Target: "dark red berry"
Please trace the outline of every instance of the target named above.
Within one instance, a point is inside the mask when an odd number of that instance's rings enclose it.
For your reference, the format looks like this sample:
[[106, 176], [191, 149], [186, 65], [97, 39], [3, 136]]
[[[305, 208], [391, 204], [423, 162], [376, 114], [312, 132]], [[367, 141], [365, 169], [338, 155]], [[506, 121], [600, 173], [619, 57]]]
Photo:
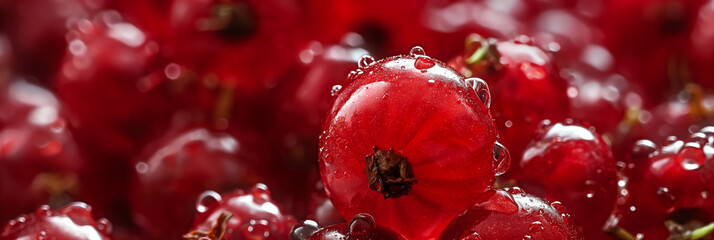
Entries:
[[91, 207], [81, 202], [75, 202], [56, 210], [51, 210], [49, 206], [45, 205], [37, 209], [35, 213], [26, 214], [16, 218], [7, 223], [0, 233], [0, 239], [4, 240], [21, 239], [88, 239], [107, 240], [111, 239], [112, 225], [107, 219], [103, 219], [95, 220], [91, 212]]
[[316, 223], [310, 221], [306, 221], [294, 227], [291, 234], [291, 240], [404, 240], [405, 238], [399, 234], [388, 228], [375, 224], [375, 220], [370, 214], [357, 214], [351, 219], [349, 223], [342, 223], [319, 229]]
[[211, 238], [215, 239], [236, 240], [251, 240], [255, 239], [274, 240], [289, 240], [289, 233], [296, 220], [274, 201], [266, 185], [257, 183], [251, 190], [246, 192], [238, 190], [232, 193], [221, 195], [213, 191], [207, 191], [201, 194], [196, 205], [198, 215], [195, 219], [190, 232], [184, 235], [184, 239], [200, 239], [212, 233], [223, 232], [223, 238]]
[[326, 191], [332, 202], [345, 218], [360, 213], [370, 213], [378, 222], [409, 237], [418, 238], [434, 238], [452, 216], [467, 206], [490, 186], [496, 174], [501, 174], [508, 168], [509, 158], [505, 149], [497, 141], [497, 133], [486, 104], [491, 101], [486, 85], [479, 79], [467, 79], [440, 61], [426, 56], [420, 46], [411, 49], [411, 54], [392, 57], [377, 61], [369, 56], [361, 58], [358, 69], [350, 74], [347, 84], [338, 91], [326, 120], [320, 140], [320, 170]]
[[711, 195], [714, 190], [714, 162], [711, 158], [714, 153], [714, 128], [707, 127], [683, 140], [672, 137], [659, 146], [648, 140], [638, 141], [630, 155], [629, 161], [624, 169], [624, 178], [618, 184], [624, 188], [620, 191], [622, 200], [618, 200], [617, 211], [609, 224], [610, 230], [620, 228], [641, 239], [659, 239], [663, 236], [676, 236], [687, 231], [692, 231], [714, 221], [714, 199]]
[[479, 198], [474, 205], [453, 219], [442, 233], [439, 239], [446, 240], [470, 240], [491, 239], [495, 240], [526, 239], [581, 239], [569, 216], [562, 204], [556, 201], [551, 203], [543, 199], [531, 195], [518, 188], [507, 190], [491, 190]]
[[169, 133], [148, 146], [139, 157], [135, 167], [135, 176], [131, 186], [131, 204], [134, 222], [153, 237], [160, 238], [176, 238], [186, 233], [193, 215], [195, 199], [205, 190], [228, 191], [238, 188], [246, 188], [260, 181], [273, 179], [264, 179], [266, 169], [264, 156], [258, 154], [263, 151], [258, 138], [244, 131], [235, 136], [226, 133], [214, 132], [204, 128], [190, 128]]
[[[485, 39], [478, 35], [471, 35], [467, 40], [466, 53], [451, 60], [450, 65], [461, 72], [466, 76], [483, 78], [490, 87], [493, 98], [493, 106], [491, 110], [503, 142], [515, 156], [520, 156], [540, 121], [546, 119], [559, 120], [564, 119], [569, 110], [565, 81], [560, 77], [551, 57], [542, 50], [532, 44], [530, 38], [523, 36], [519, 37], [514, 40], [499, 42], [493, 39]], [[507, 175], [516, 176], [520, 171], [517, 163]]]
[[694, 27], [690, 36], [691, 40], [691, 46], [689, 51], [692, 57], [691, 64], [693, 78], [701, 84], [710, 89], [714, 89], [714, 82], [709, 80], [711, 72], [710, 66], [714, 65], [714, 33], [711, 26], [714, 26], [714, 1], [709, 1], [699, 9]]
[[544, 119], [534, 139], [525, 150], [519, 167], [524, 170], [521, 175], [516, 176], [519, 185], [532, 194], [544, 197], [552, 201], [559, 201], [566, 207], [579, 231], [584, 236], [588, 239], [604, 239], [608, 237], [601, 229], [610, 215], [609, 210], [613, 208], [617, 195], [617, 169], [615, 160], [607, 144], [592, 128], [587, 128], [568, 121], [564, 123], [553, 123]]
[[61, 205], [69, 202], [78, 193], [78, 176], [87, 166], [87, 160], [80, 154], [80, 150], [66, 126], [66, 120], [60, 113], [62, 109], [58, 100], [53, 94], [46, 89], [22, 80], [16, 80], [0, 90], [0, 124], [0, 205], [4, 206], [0, 214], [0, 222], [4, 222], [18, 215], [32, 210], [43, 204]]

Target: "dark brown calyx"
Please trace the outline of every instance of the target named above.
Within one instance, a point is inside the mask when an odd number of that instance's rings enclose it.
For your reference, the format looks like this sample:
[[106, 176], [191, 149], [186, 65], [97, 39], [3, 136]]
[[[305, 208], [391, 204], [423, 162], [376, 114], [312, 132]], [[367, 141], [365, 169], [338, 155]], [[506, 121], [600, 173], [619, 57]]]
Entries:
[[477, 34], [472, 34], [466, 37], [465, 48], [467, 58], [463, 59], [469, 71], [468, 77], [497, 72], [502, 67], [499, 61], [500, 57], [500, 53], [498, 52], [496, 44], [497, 40], [490, 38], [485, 38]]
[[365, 157], [366, 161], [366, 165], [367, 179], [370, 189], [382, 193], [385, 198], [397, 198], [408, 194], [413, 184], [418, 183], [414, 175], [411, 164], [406, 160], [408, 159], [396, 153], [391, 149], [386, 151], [373, 147], [373, 153]]
[[183, 238], [189, 240], [197, 240], [203, 238], [208, 238], [212, 240], [222, 240], [226, 230], [227, 221], [234, 215], [228, 212], [222, 212], [216, 220], [216, 222], [212, 228], [208, 232], [197, 230], [191, 232], [184, 235], [183, 234]]

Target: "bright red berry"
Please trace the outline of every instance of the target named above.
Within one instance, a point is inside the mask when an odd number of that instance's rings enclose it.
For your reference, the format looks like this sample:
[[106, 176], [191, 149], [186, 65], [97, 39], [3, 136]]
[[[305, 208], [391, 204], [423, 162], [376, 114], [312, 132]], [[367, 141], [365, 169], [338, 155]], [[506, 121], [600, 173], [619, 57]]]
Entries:
[[257, 137], [243, 131], [237, 136], [220, 132], [214, 132], [204, 128], [190, 128], [169, 133], [148, 146], [139, 157], [135, 167], [135, 176], [131, 186], [131, 204], [134, 222], [152, 236], [159, 238], [176, 238], [186, 233], [193, 215], [195, 199], [205, 190], [228, 191], [238, 188], [246, 188], [265, 179], [265, 158], [257, 153], [263, 151]]
[[66, 126], [66, 119], [60, 115], [61, 109], [60, 103], [54, 94], [43, 88], [22, 80], [15, 80], [0, 91], [0, 124], [0, 205], [4, 206], [0, 214], [0, 223], [18, 215], [32, 210], [43, 204], [53, 204], [60, 205], [66, 203], [77, 195], [78, 177], [80, 172], [86, 169], [87, 162], [84, 157], [80, 154], [80, 150]]
[[[530, 38], [522, 36], [510, 41], [497, 41], [493, 39], [485, 39], [478, 35], [471, 35], [467, 40], [467, 46], [464, 54], [456, 57], [450, 61], [450, 65], [468, 77], [473, 76], [483, 78], [490, 87], [494, 103], [491, 110], [503, 142], [515, 156], [520, 156], [541, 120], [547, 119], [558, 120], [564, 119], [569, 110], [565, 81], [560, 76], [550, 56], [538, 47], [532, 45]], [[514, 165], [507, 175], [515, 176], [520, 172], [518, 164]]]
[[405, 238], [399, 234], [388, 228], [375, 224], [375, 220], [370, 214], [357, 214], [347, 223], [336, 224], [331, 226], [320, 229], [317, 224], [309, 220], [295, 226], [292, 231], [291, 236], [291, 240], [404, 240]]
[[232, 0], [225, 1], [217, 0], [202, 1], [186, 0], [172, 0], [169, 17], [171, 33], [167, 46], [167, 53], [171, 58], [195, 72], [201, 78], [208, 78], [230, 84], [235, 87], [236, 97], [243, 100], [251, 100], [277, 85], [279, 77], [298, 60], [297, 56], [301, 46], [305, 44], [300, 23], [301, 16], [295, 1], [291, 0], [267, 1], [250, 0], [246, 1]]
[[624, 178], [618, 183], [622, 188], [615, 213], [608, 226], [617, 235], [616, 229], [623, 229], [639, 239], [661, 239], [665, 236], [677, 237], [709, 224], [714, 218], [714, 199], [711, 195], [714, 191], [714, 162], [711, 158], [714, 154], [714, 127], [707, 127], [683, 140], [674, 137], [670, 138], [659, 146], [648, 140], [641, 140], [635, 145], [624, 170]]
[[328, 114], [320, 140], [320, 170], [327, 194], [336, 208], [346, 217], [362, 213], [371, 214], [380, 223], [412, 238], [435, 238], [447, 221], [490, 187], [495, 175], [507, 171], [509, 160], [507, 152], [497, 141], [497, 133], [488, 109], [490, 98], [486, 85], [479, 79], [467, 79], [444, 63], [424, 55], [423, 49], [416, 47], [411, 50], [411, 54], [392, 57], [377, 61], [368, 56], [361, 58], [358, 69], [350, 73], [347, 84], [335, 93], [336, 97]]
[[549, 202], [545, 200], [531, 195], [518, 188], [507, 190], [491, 190], [479, 198], [474, 205], [453, 219], [442, 233], [439, 239], [446, 240], [474, 240], [487, 239], [500, 240], [523, 239], [580, 239], [579, 235], [563, 205], [558, 202]]
[[609, 210], [613, 208], [617, 195], [617, 169], [615, 160], [606, 142], [591, 128], [587, 128], [567, 121], [563, 123], [554, 123], [544, 119], [535, 137], [525, 150], [519, 167], [525, 170], [519, 175], [514, 177], [518, 180], [518, 185], [533, 194], [544, 197], [552, 201], [559, 201], [566, 207], [579, 231], [588, 239], [603, 239], [609, 237], [600, 230], [610, 215]]
[[246, 192], [241, 190], [222, 195], [212, 191], [207, 191], [201, 194], [196, 205], [198, 214], [189, 233], [184, 235], [184, 239], [200, 239], [213, 233], [222, 232], [224, 237], [215, 239], [238, 240], [251, 240], [255, 239], [274, 240], [289, 240], [289, 233], [296, 220], [274, 201], [266, 185], [257, 183], [251, 190]]
[[0, 233], [0, 239], [4, 240], [21, 239], [88, 239], [107, 240], [111, 239], [112, 225], [107, 219], [103, 219], [95, 220], [92, 215], [90, 206], [80, 202], [75, 202], [56, 210], [52, 210], [46, 205], [42, 206], [34, 213], [23, 215], [11, 221], [4, 227]]

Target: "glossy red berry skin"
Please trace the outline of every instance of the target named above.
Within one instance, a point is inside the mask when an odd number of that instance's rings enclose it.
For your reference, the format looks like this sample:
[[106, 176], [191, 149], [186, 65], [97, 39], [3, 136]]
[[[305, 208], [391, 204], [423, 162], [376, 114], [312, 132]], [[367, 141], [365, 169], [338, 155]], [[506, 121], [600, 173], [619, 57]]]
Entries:
[[46, 205], [42, 206], [33, 213], [23, 215], [7, 223], [0, 233], [0, 239], [4, 240], [19, 239], [78, 239], [87, 240], [91, 239], [108, 240], [113, 239], [111, 236], [112, 227], [110, 222], [106, 219], [95, 220], [92, 215], [90, 206], [80, 202], [74, 202], [56, 210], [52, 210]]
[[185, 129], [176, 129], [149, 145], [139, 157], [135, 165], [134, 176], [131, 186], [131, 205], [134, 222], [151, 236], [158, 238], [178, 238], [188, 230], [194, 211], [194, 204], [199, 195], [206, 190], [229, 191], [238, 188], [246, 188], [262, 180], [266, 170], [264, 158], [258, 152], [262, 150], [258, 137], [242, 131], [238, 136], [199, 127]]
[[568, 210], [572, 217], [574, 224], [587, 239], [604, 239], [609, 237], [601, 229], [610, 215], [609, 209], [613, 208], [617, 195], [617, 166], [609, 147], [601, 137], [593, 128], [589, 128], [566, 121], [554, 123], [544, 119], [535, 137], [526, 149], [519, 166], [524, 170], [521, 175], [516, 176], [517, 184], [530, 193], [543, 197], [552, 201], [560, 201]]
[[[162, 89], [154, 89], [166, 78], [162, 75], [149, 76], [159, 66], [159, 45], [153, 41], [150, 34], [123, 20], [119, 13], [112, 11], [106, 11], [89, 18], [78, 19], [68, 32], [66, 53], [54, 82], [57, 93], [66, 104], [73, 121], [70, 122], [81, 142], [94, 152], [116, 156], [126, 156], [135, 154], [151, 132], [157, 119], [168, 118], [171, 112], [170, 102], [162, 93]], [[109, 106], [113, 111], [105, 111]]]
[[662, 239], [670, 234], [665, 225], [665, 221], [671, 220], [678, 224], [696, 228], [709, 223], [714, 219], [714, 199], [711, 195], [714, 191], [714, 162], [712, 158], [714, 151], [714, 128], [707, 127], [683, 140], [675, 138], [670, 138], [659, 146], [648, 140], [638, 141], [629, 157], [621, 184], [624, 190], [617, 206], [611, 225], [617, 226], [626, 230], [634, 236], [640, 235], [647, 239]]
[[191, 232], [197, 231], [204, 232], [208, 232], [216, 223], [221, 213], [226, 212], [231, 213], [232, 217], [226, 222], [224, 239], [229, 240], [250, 240], [254, 239], [277, 240], [285, 240], [289, 239], [289, 234], [292, 227], [296, 222], [295, 218], [287, 213], [282, 207], [271, 198], [271, 194], [266, 185], [262, 184], [257, 184], [248, 191], [239, 190], [229, 193], [221, 195], [212, 191], [207, 191], [201, 194], [196, 205], [198, 213], [191, 228]]
[[476, 201], [474, 206], [466, 210], [452, 220], [440, 236], [440, 240], [455, 240], [488, 239], [499, 240], [522, 239], [581, 239], [576, 229], [572, 224], [569, 214], [565, 212], [565, 208], [558, 202], [550, 202], [529, 194], [518, 188], [507, 190], [492, 190], [483, 195]]
[[[472, 35], [466, 41], [472, 43], [467, 46], [465, 54], [456, 57], [450, 61], [450, 65], [468, 77], [478, 77], [484, 79], [490, 87], [493, 98], [493, 103], [491, 110], [503, 143], [513, 156], [520, 156], [531, 138], [541, 120], [548, 119], [557, 121], [565, 118], [569, 111], [568, 100], [566, 93], [566, 82], [561, 78], [552, 58], [545, 52], [534, 45], [530, 38], [522, 36], [513, 40], [497, 42], [491, 39], [484, 39], [479, 36]], [[515, 176], [521, 171], [515, 162], [507, 174], [509, 176]], [[478, 50], [485, 48], [484, 57], [469, 60]]]
[[368, 214], [357, 214], [351, 219], [349, 223], [344, 223], [332, 225], [318, 230], [307, 237], [303, 236], [308, 228], [302, 227], [308, 224], [296, 225], [291, 236], [291, 240], [405, 240], [404, 237], [390, 229], [376, 224], [374, 218]]
[[172, 59], [196, 72], [200, 78], [212, 78], [222, 82], [233, 84], [237, 93], [236, 97], [242, 100], [254, 100], [278, 84], [279, 77], [297, 61], [300, 48], [307, 42], [303, 36], [302, 25], [298, 24], [302, 18], [295, 1], [291, 0], [267, 1], [251, 0], [247, 1], [231, 0], [227, 1], [213, 0], [208, 1], [172, 0], [170, 8], [169, 19], [170, 36], [167, 42], [167, 53]]
[[0, 222], [4, 222], [20, 214], [31, 211], [43, 204], [63, 204], [77, 194], [78, 176], [87, 167], [87, 163], [67, 126], [66, 120], [60, 113], [62, 108], [56, 96], [46, 89], [22, 80], [15, 79], [0, 90], [0, 110], [3, 114], [0, 118], [0, 205], [4, 206], [0, 214]]
[[[320, 140], [320, 170], [327, 194], [343, 217], [350, 217], [360, 213], [369, 213], [382, 224], [412, 238], [434, 238], [449, 219], [492, 185], [495, 173], [505, 171], [508, 165], [496, 163], [492, 154], [497, 138], [497, 133], [488, 109], [471, 86], [475, 86], [474, 79], [465, 80], [463, 76], [441, 62], [424, 55], [421, 48], [415, 47], [409, 55], [401, 55], [374, 62], [371, 57], [362, 57], [360, 68], [351, 73], [347, 84], [338, 91], [325, 122]], [[382, 164], [392, 165], [386, 170], [379, 170]]]
[[714, 32], [710, 26], [714, 26], [714, 1], [709, 1], [700, 8], [690, 38], [692, 43], [689, 51], [692, 57], [691, 64], [693, 74], [693, 78], [701, 84], [710, 89], [714, 89], [714, 82], [707, 80], [711, 72], [708, 66], [712, 66], [714, 63]]

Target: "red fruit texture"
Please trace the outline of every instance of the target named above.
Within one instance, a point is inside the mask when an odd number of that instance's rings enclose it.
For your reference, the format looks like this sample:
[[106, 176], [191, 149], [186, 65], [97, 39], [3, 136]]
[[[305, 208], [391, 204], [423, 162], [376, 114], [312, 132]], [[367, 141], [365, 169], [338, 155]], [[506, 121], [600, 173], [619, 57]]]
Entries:
[[452, 220], [440, 236], [440, 240], [478, 240], [483, 239], [500, 240], [523, 239], [538, 239], [542, 240], [553, 239], [581, 239], [568, 214], [562, 204], [556, 201], [552, 203], [529, 194], [518, 188], [513, 188], [508, 190], [492, 190], [483, 195], [468, 209]]
[[255, 0], [244, 1], [232, 0], [227, 1], [213, 0], [175, 0], [171, 2], [169, 17], [170, 38], [167, 42], [167, 54], [178, 63], [196, 72], [200, 78], [210, 78], [233, 85], [237, 93], [236, 97], [243, 100], [256, 98], [278, 84], [279, 76], [289, 69], [292, 65], [298, 61], [297, 57], [301, 47], [306, 43], [300, 22], [301, 15], [294, 0], [265, 1]]
[[92, 19], [84, 18], [75, 21], [68, 33], [68, 44], [66, 54], [55, 80], [55, 86], [57, 93], [66, 104], [72, 118], [71, 125], [75, 128], [78, 139], [94, 151], [114, 155], [125, 156], [138, 152], [139, 146], [149, 133], [157, 119], [168, 118], [171, 112], [170, 101], [161, 93], [161, 89], [153, 89], [166, 77], [162, 76], [148, 76], [158, 65], [159, 45], [153, 41], [150, 34], [123, 20], [120, 14], [114, 11], [107, 11], [97, 14]]
[[56, 97], [46, 89], [22, 80], [15, 79], [0, 91], [0, 110], [3, 114], [0, 118], [0, 203], [3, 207], [0, 213], [0, 222], [4, 222], [18, 215], [32, 210], [43, 204], [55, 204], [60, 205], [66, 203], [76, 196], [78, 189], [78, 174], [87, 167], [85, 158], [80, 154], [79, 149], [66, 125], [66, 119], [60, 115], [61, 109], [60, 103]]
[[33, 213], [23, 215], [12, 220], [4, 227], [0, 233], [0, 239], [4, 240], [21, 239], [89, 239], [108, 240], [112, 239], [111, 235], [112, 229], [111, 223], [106, 219], [95, 220], [92, 215], [90, 206], [80, 202], [75, 202], [53, 211], [49, 206], [44, 205], [39, 208]]
[[[566, 93], [566, 82], [560, 77], [551, 57], [541, 49], [533, 45], [529, 37], [522, 36], [510, 41], [497, 41], [493, 39], [485, 39], [479, 35], [472, 35], [467, 38], [467, 46], [464, 54], [456, 57], [450, 61], [450, 65], [468, 77], [476, 77], [483, 78], [490, 87], [493, 98], [493, 106], [491, 110], [503, 142], [513, 156], [520, 156], [531, 138], [541, 120], [548, 119], [556, 121], [564, 119], [569, 110], [568, 99]], [[517, 176], [520, 172], [518, 164], [513, 164], [514, 166], [507, 174], [511, 176]]]
[[[239, 190], [221, 195], [213, 191], [207, 191], [201, 194], [196, 204], [196, 208], [198, 212], [190, 232], [184, 235], [184, 239], [199, 239], [218, 227], [224, 234], [222, 239], [229, 240], [251, 240], [255, 239], [274, 240], [285, 240], [289, 239], [290, 230], [296, 222], [295, 218], [290, 215], [272, 199], [269, 189], [263, 184], [257, 184], [248, 191]], [[227, 213], [230, 217], [226, 219]]]
[[714, 191], [714, 162], [711, 158], [714, 154], [714, 127], [706, 127], [683, 140], [673, 137], [658, 145], [648, 140], [641, 140], [635, 144], [624, 169], [624, 176], [618, 184], [622, 188], [616, 211], [609, 224], [610, 228], [618, 227], [641, 239], [663, 239], [671, 234], [677, 236], [710, 223], [714, 220], [714, 199], [711, 195]]
[[368, 214], [357, 214], [347, 223], [336, 224], [331, 226], [319, 229], [319, 226], [309, 220], [295, 226], [291, 234], [291, 240], [405, 240], [404, 237], [388, 228], [376, 224], [374, 218]]
[[444, 63], [424, 55], [424, 49], [415, 46], [408, 55], [400, 55], [376, 61], [370, 56], [362, 57], [358, 69], [350, 73], [347, 84], [335, 93], [335, 98], [327, 117], [320, 138], [320, 170], [327, 194], [344, 218], [361, 213], [371, 214], [380, 223], [401, 233], [407, 237], [428, 239], [435, 238], [450, 219], [490, 187], [496, 174], [501, 174], [506, 171], [510, 160], [505, 149], [497, 141], [497, 133], [486, 104], [490, 101], [487, 86], [479, 79], [467, 79]]
[[138, 158], [135, 165], [134, 176], [131, 186], [131, 205], [134, 222], [150, 235], [156, 238], [165, 239], [177, 238], [186, 233], [193, 215], [195, 199], [205, 190], [228, 191], [238, 188], [246, 188], [264, 179], [267, 173], [265, 166], [265, 158], [259, 154], [261, 147], [259, 139], [244, 131], [235, 136], [227, 133], [213, 131], [200, 127], [179, 129], [169, 133], [148, 146]]
[[551, 122], [545, 119], [541, 124], [536, 136], [527, 147], [520, 164], [525, 171], [520, 175], [516, 176], [517, 184], [530, 193], [540, 196], [552, 201], [560, 201], [568, 210], [576, 227], [586, 239], [604, 239], [609, 238], [601, 229], [610, 215], [608, 209], [612, 209], [618, 195], [616, 162], [607, 144], [593, 128], [575, 124], [570, 121], [560, 122]]

